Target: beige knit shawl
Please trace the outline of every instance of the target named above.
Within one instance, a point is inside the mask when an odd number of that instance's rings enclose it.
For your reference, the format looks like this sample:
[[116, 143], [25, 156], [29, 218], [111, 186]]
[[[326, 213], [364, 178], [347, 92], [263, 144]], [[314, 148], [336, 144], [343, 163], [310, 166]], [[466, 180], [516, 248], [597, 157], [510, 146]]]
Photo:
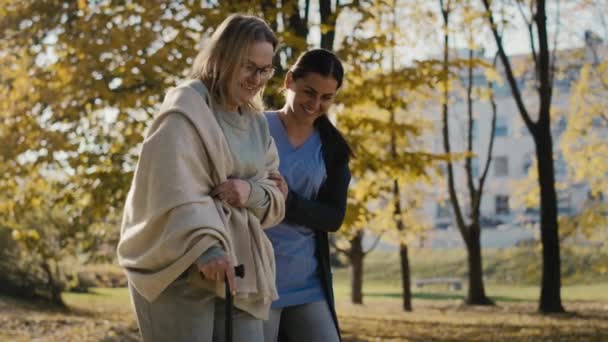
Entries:
[[[235, 208], [209, 196], [211, 189], [225, 181], [234, 171], [233, 155], [218, 123], [206, 101], [192, 86], [195, 81], [190, 81], [169, 91], [145, 138], [124, 210], [120, 241], [117, 249], [119, 264], [125, 268], [130, 284], [147, 300], [152, 301], [183, 272], [190, 268], [188, 277], [193, 286], [199, 286], [212, 291], [218, 296], [224, 297], [223, 283], [213, 283], [202, 278], [193, 263], [208, 248], [219, 241], [235, 264], [245, 264], [245, 278], [237, 280], [237, 294], [234, 302], [236, 306], [261, 319], [267, 319], [270, 303], [278, 297], [275, 285], [275, 266], [272, 246], [262, 229], [278, 224], [282, 219], [285, 211], [284, 197], [274, 183], [267, 178], [269, 171], [277, 171], [279, 162], [277, 150], [270, 136], [264, 138], [268, 143], [265, 158], [266, 168], [258, 171], [255, 179], [270, 196], [270, 206], [262, 221], [246, 208]], [[182, 125], [167, 125], [167, 118], [177, 119]], [[264, 120], [263, 115], [253, 120]]]

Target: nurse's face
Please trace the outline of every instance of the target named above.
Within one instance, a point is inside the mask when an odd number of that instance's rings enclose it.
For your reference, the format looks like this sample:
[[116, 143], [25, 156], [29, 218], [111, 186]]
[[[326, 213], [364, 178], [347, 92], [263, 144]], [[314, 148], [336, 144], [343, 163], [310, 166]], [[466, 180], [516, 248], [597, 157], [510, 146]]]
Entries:
[[306, 74], [302, 77], [295, 79], [290, 71], [287, 76], [285, 84], [286, 90], [286, 100], [288, 108], [292, 114], [302, 120], [313, 121], [320, 116], [326, 114], [333, 103], [338, 89], [338, 83], [334, 78], [324, 76], [318, 73], [311, 72]]

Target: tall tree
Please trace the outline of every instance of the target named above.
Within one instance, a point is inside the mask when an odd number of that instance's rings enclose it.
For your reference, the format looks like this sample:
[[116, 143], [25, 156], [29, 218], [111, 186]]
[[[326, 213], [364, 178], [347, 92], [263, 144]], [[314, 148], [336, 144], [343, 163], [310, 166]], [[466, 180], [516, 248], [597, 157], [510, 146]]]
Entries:
[[[357, 216], [350, 215], [346, 219], [345, 228], [337, 234], [343, 239], [332, 240], [332, 244], [336, 251], [343, 254], [348, 260], [350, 271], [350, 299], [352, 304], [363, 304], [364, 298], [363, 294], [364, 274], [364, 259], [372, 251], [373, 251], [379, 242], [382, 235], [378, 226], [374, 226], [377, 233], [375, 242], [369, 248], [364, 248], [364, 239], [369, 222], [367, 220], [369, 217], [367, 210], [358, 210], [355, 205], [349, 205], [348, 209], [349, 213], [357, 213]], [[365, 219], [361, 215], [367, 216]], [[359, 202], [363, 204], [368, 202]], [[376, 225], [376, 222], [371, 223]]]
[[[412, 306], [411, 279], [409, 263], [408, 244], [402, 239], [399, 244], [400, 263], [401, 271], [402, 299], [402, 306], [405, 311], [412, 311]], [[390, 16], [390, 42], [388, 56], [390, 62], [389, 73], [393, 75], [396, 68], [396, 53], [398, 28], [397, 27], [397, 5], [396, 0], [392, 1], [392, 12]], [[394, 209], [393, 213], [397, 230], [403, 232], [406, 228], [402, 219], [404, 209], [402, 203], [402, 196], [399, 178], [395, 177], [393, 180], [393, 187]], [[390, 99], [386, 108], [390, 113], [389, 125], [393, 125], [397, 123], [396, 118], [396, 114], [398, 102], [395, 97], [398, 96], [397, 90], [393, 88], [388, 88], [389, 92], [386, 97]], [[392, 158], [397, 158], [398, 154], [397, 136], [397, 132], [391, 130], [390, 137], [390, 154]]]
[[411, 310], [411, 299], [409, 265], [407, 257], [407, 240], [426, 226], [420, 216], [421, 201], [417, 198], [420, 193], [415, 191], [416, 185], [425, 180], [428, 172], [438, 157], [421, 149], [420, 138], [424, 129], [430, 126], [424, 116], [424, 109], [414, 106], [415, 101], [428, 98], [425, 89], [436, 82], [441, 71], [435, 61], [414, 62], [410, 65], [402, 64], [399, 50], [411, 43], [403, 34], [403, 6], [391, 1], [372, 4], [363, 15], [343, 44], [340, 52], [349, 67], [347, 84], [339, 98], [344, 108], [338, 119], [338, 123], [352, 142], [357, 157], [351, 164], [353, 172], [353, 185], [349, 194], [350, 209], [344, 233], [352, 237], [359, 236], [351, 231], [362, 229], [371, 229], [377, 234], [384, 231], [399, 243], [402, 268], [403, 310]]
[[[524, 102], [521, 89], [514, 74], [510, 59], [505, 52], [503, 38], [499, 31], [498, 23], [495, 11], [492, 6], [495, 2], [488, 0], [482, 0], [486, 13], [486, 17], [493, 35], [504, 72], [520, 115], [534, 140], [536, 154], [538, 177], [538, 183], [540, 190], [540, 223], [543, 263], [543, 267], [539, 305], [539, 311], [546, 313], [564, 311], [561, 300], [560, 244], [559, 240], [557, 212], [557, 202], [553, 154], [553, 140], [551, 130], [551, 101], [553, 89], [553, 70], [550, 55], [547, 25], [546, 2], [542, 0], [531, 1], [529, 7], [531, 14], [531, 19], [524, 18], [527, 22], [530, 39], [531, 52], [534, 69], [535, 85], [538, 96], [538, 114], [535, 121], [530, 114], [529, 107]], [[521, 7], [523, 2], [518, 0], [517, 5]]]
[[[466, 183], [468, 193], [469, 219], [465, 219], [461, 202], [459, 199], [456, 187], [454, 167], [455, 161], [447, 159], [447, 184], [449, 196], [458, 229], [465, 243], [467, 249], [468, 271], [468, 290], [465, 303], [476, 305], [491, 305], [494, 303], [486, 296], [483, 278], [482, 259], [480, 239], [481, 239], [480, 209], [484, 187], [491, 160], [494, 141], [494, 134], [496, 118], [496, 104], [493, 97], [491, 81], [489, 95], [492, 110], [491, 127], [486, 161], [481, 176], [475, 185], [472, 163], [474, 157], [473, 140], [474, 119], [473, 112], [473, 74], [483, 67], [482, 63], [474, 57], [474, 22], [477, 15], [468, 1], [463, 8], [464, 27], [467, 32], [468, 56], [466, 63], [466, 121], [467, 132], [464, 152], [464, 164]], [[450, 0], [439, 0], [443, 25], [443, 94], [442, 105], [443, 143], [446, 154], [452, 154], [453, 150], [450, 141], [450, 118], [449, 111], [451, 86], [449, 69], [451, 64], [449, 39], [454, 30], [450, 23], [450, 16], [455, 9], [455, 3]], [[456, 74], [462, 74], [462, 70], [457, 70]]]

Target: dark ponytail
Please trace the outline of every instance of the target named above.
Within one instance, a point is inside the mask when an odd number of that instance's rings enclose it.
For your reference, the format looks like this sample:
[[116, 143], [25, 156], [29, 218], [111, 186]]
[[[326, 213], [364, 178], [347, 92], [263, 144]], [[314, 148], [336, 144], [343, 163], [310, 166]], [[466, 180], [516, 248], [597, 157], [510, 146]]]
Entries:
[[349, 161], [354, 156], [351, 148], [346, 140], [336, 127], [332, 123], [326, 115], [322, 115], [315, 120], [314, 125], [318, 130], [323, 144], [323, 148], [327, 149], [327, 153], [334, 158], [336, 162], [341, 164]]
[[[301, 54], [290, 70], [294, 80], [304, 77], [310, 73], [316, 73], [326, 77], [330, 77], [336, 80], [338, 89], [342, 86], [344, 74], [344, 70], [341, 62], [337, 56], [329, 50], [321, 49], [312, 49]], [[325, 150], [328, 155], [334, 158], [335, 162], [341, 163], [348, 162], [354, 155], [352, 150], [345, 138], [331, 122], [325, 113], [315, 120], [314, 125], [318, 130]]]

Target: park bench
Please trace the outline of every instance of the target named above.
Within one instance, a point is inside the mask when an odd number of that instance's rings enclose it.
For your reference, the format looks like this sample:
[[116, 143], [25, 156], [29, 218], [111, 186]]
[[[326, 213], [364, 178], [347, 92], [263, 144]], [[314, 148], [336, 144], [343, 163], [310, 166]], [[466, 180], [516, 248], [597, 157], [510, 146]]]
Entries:
[[449, 289], [455, 291], [462, 289], [462, 279], [455, 277], [437, 277], [435, 278], [425, 278], [417, 279], [413, 282], [417, 288], [421, 288], [426, 285], [439, 284], [444, 284], [448, 285]]

